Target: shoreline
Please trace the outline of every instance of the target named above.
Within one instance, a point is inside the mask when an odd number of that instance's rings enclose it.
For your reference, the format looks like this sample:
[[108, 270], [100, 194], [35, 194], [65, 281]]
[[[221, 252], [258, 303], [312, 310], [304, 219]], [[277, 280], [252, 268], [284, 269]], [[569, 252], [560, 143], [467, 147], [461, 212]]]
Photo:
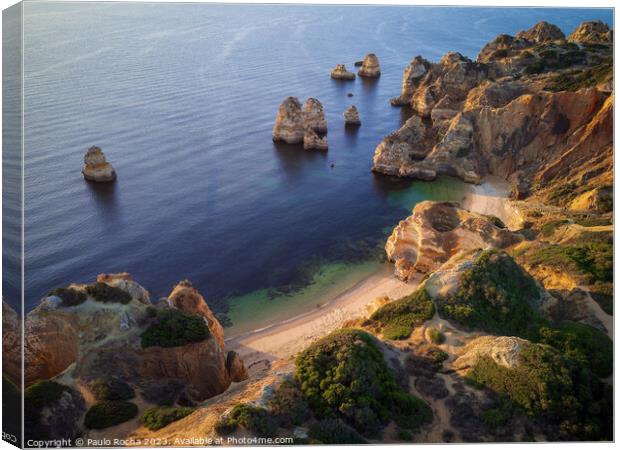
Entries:
[[[396, 299], [413, 293], [418, 287], [422, 274], [415, 280], [404, 282], [395, 277], [393, 270], [393, 264], [386, 262], [377, 270], [365, 276], [352, 286], [345, 289], [334, 297], [315, 309], [287, 319], [225, 339], [226, 351], [233, 350], [239, 354], [249, 368], [257, 362], [266, 360], [270, 361], [289, 358], [306, 348], [313, 342], [338, 328], [347, 321], [367, 315], [372, 303], [378, 298], [385, 296]], [[491, 214], [497, 216], [510, 228], [519, 228], [521, 219], [517, 211], [508, 201], [509, 185], [502, 178], [488, 177], [479, 185], [472, 185], [465, 193], [460, 207], [482, 214]]]

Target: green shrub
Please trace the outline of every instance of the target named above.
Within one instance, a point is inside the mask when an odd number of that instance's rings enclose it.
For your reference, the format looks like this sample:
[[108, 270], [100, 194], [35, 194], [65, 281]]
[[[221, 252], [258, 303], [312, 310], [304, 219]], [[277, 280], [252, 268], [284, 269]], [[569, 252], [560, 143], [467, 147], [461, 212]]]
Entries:
[[602, 217], [585, 217], [580, 219], [576, 219], [575, 222], [577, 224], [585, 227], [589, 227], [604, 226], [611, 225], [612, 223], [610, 218]]
[[376, 311], [371, 315], [370, 320], [379, 325], [382, 329], [383, 336], [387, 339], [404, 339], [408, 337], [416, 326], [420, 325], [434, 316], [434, 306], [432, 300], [424, 288], [422, 287], [411, 295], [394, 301], [383, 306]]
[[106, 303], [117, 303], [126, 304], [130, 302], [132, 298], [130, 294], [119, 288], [110, 286], [105, 283], [98, 282], [86, 287], [86, 292], [93, 297], [96, 301]]
[[545, 64], [543, 60], [537, 60], [535, 61], [524, 68], [523, 73], [528, 75], [535, 74], [539, 74], [543, 72], [545, 68]]
[[84, 425], [90, 429], [103, 429], [123, 423], [134, 418], [138, 415], [138, 407], [133, 403], [120, 400], [107, 400], [94, 404], [87, 412], [84, 421]]
[[398, 433], [398, 438], [399, 440], [407, 442], [412, 440], [413, 439], [413, 435], [407, 430], [399, 430]]
[[570, 245], [550, 245], [539, 249], [532, 254], [529, 261], [533, 266], [540, 265], [547, 265], [561, 267], [573, 267], [582, 274], [588, 276], [590, 285], [597, 282], [613, 282], [613, 244], [606, 242], [580, 242]]
[[68, 387], [51, 380], [43, 380], [45, 381], [40, 381], [26, 388], [24, 395], [24, 400], [27, 408], [40, 409], [51, 404], [59, 399], [64, 391], [68, 389]]
[[325, 444], [364, 444], [368, 442], [356, 431], [338, 419], [330, 418], [332, 419], [325, 419], [314, 423], [309, 427], [308, 436]]
[[550, 345], [560, 351], [564, 357], [569, 358], [589, 367], [595, 374], [601, 377], [607, 377], [613, 372], [613, 344], [607, 335], [592, 327], [584, 324], [569, 321], [565, 321], [555, 327], [542, 327], [539, 331], [539, 342]]
[[154, 346], [167, 347], [175, 347], [206, 340], [210, 335], [210, 331], [204, 319], [200, 316], [187, 314], [177, 309], [170, 308], [168, 309], [158, 310], [156, 315], [152, 322], [141, 335], [141, 344], [143, 348]]
[[274, 420], [266, 409], [248, 404], [239, 404], [234, 406], [227, 417], [220, 420], [216, 426], [216, 432], [221, 435], [228, 435], [235, 431], [238, 426], [241, 426], [260, 437], [273, 437], [277, 429], [277, 427]]
[[491, 55], [491, 59], [505, 58], [507, 57], [509, 53], [508, 49], [502, 48], [503, 49], [498, 49], [494, 51]]
[[613, 315], [613, 283], [609, 282], [605, 282], [597, 281], [593, 285], [589, 287], [590, 293], [592, 297], [601, 307], [608, 315]]
[[598, 65], [587, 69], [564, 72], [551, 77], [544, 89], [555, 92], [564, 91], [576, 91], [582, 88], [593, 87], [611, 78], [613, 74], [613, 67], [610, 61], [606, 61]]
[[496, 216], [492, 215], [485, 215], [486, 218], [490, 220], [492, 224], [499, 228], [503, 228], [502, 229], [506, 228], [506, 226], [501, 219]]
[[430, 328], [428, 332], [429, 333], [429, 337], [432, 342], [436, 344], [442, 344], [445, 340], [445, 335], [438, 330], [434, 328]]
[[171, 423], [181, 419], [194, 412], [197, 408], [189, 407], [152, 407], [145, 411], [141, 418], [141, 423], [147, 428], [152, 431], [158, 430], [166, 426]]
[[94, 396], [97, 401], [110, 400], [128, 400], [135, 397], [135, 393], [132, 387], [124, 381], [113, 377], [102, 377], [96, 379], [89, 383], [89, 387]]
[[529, 337], [536, 329], [542, 319], [530, 305], [540, 297], [539, 289], [535, 282], [507, 253], [494, 250], [486, 250], [478, 256], [471, 267], [462, 274], [458, 290], [452, 295], [439, 301], [439, 308], [442, 315], [465, 326], [499, 334]]
[[[467, 375], [468, 380], [477, 385], [483, 385], [506, 397], [520, 407], [531, 417], [541, 418], [553, 425], [551, 430], [560, 430], [559, 440], [570, 438], [588, 440], [609, 439], [611, 435], [612, 411], [611, 402], [612, 398], [610, 390], [586, 369], [561, 356], [557, 351], [547, 345], [537, 344], [525, 344], [519, 353], [519, 363], [513, 368], [498, 365], [489, 357], [480, 358]], [[495, 420], [487, 415], [487, 419]]]
[[490, 409], [483, 412], [481, 417], [486, 424], [493, 428], [503, 425], [507, 421], [507, 417], [505, 417], [501, 410], [497, 409]]
[[568, 220], [554, 220], [544, 224], [541, 228], [541, 234], [546, 237], [550, 237], [559, 226], [564, 225], [570, 223], [570, 221]]
[[65, 288], [62, 287], [51, 290], [48, 294], [48, 296], [56, 296], [62, 299], [62, 306], [76, 306], [83, 303], [87, 300], [87, 296], [84, 292], [71, 288]]
[[269, 401], [267, 406], [281, 426], [285, 428], [289, 428], [300, 425], [311, 417], [311, 411], [299, 387], [295, 382], [287, 380], [280, 384]]
[[296, 376], [302, 392], [316, 417], [329, 418], [339, 418], [365, 435], [376, 435], [388, 421], [392, 419], [403, 428], [416, 429], [420, 425], [430, 420], [432, 416], [430, 409], [425, 403], [402, 390], [397, 383], [373, 337], [364, 331], [349, 329], [342, 329], [334, 332], [310, 346], [296, 358]]

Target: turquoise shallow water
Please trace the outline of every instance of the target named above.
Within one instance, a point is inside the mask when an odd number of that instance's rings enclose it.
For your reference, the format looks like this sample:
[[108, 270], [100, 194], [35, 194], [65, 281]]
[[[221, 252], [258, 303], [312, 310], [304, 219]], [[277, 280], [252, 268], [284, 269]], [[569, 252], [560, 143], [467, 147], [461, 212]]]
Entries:
[[[406, 109], [390, 108], [388, 100], [399, 92], [403, 68], [417, 53], [435, 61], [452, 49], [473, 57], [484, 44], [499, 33], [514, 33], [544, 19], [560, 25], [566, 33], [585, 19], [612, 19], [608, 10], [277, 6], [236, 6], [199, 4], [25, 3], [24, 48], [26, 211], [26, 304], [30, 309], [52, 287], [93, 280], [99, 272], [128, 271], [157, 298], [168, 293], [173, 284], [188, 277], [218, 311], [229, 309], [237, 326], [274, 317], [296, 313], [305, 308], [303, 298], [317, 298], [316, 291], [352, 282], [378, 261], [381, 243], [389, 231], [420, 200], [457, 198], [461, 192], [454, 180], [418, 184], [371, 174], [370, 165], [376, 144], [408, 118]], [[274, 145], [270, 133], [279, 104], [288, 95], [320, 98], [327, 113], [330, 149], [325, 153], [307, 152], [296, 146]], [[84, 153], [90, 145], [100, 145], [116, 169], [119, 181], [109, 187], [85, 183], [80, 172]], [[377, 53], [383, 69], [381, 79], [343, 83], [329, 79], [329, 71], [339, 62], [350, 67], [367, 52]], [[5, 298], [15, 305], [19, 300], [16, 283], [10, 281], [18, 248], [8, 247]], [[363, 124], [357, 131], [345, 131], [341, 114], [351, 104], [358, 106]], [[16, 225], [7, 219], [7, 230]]]

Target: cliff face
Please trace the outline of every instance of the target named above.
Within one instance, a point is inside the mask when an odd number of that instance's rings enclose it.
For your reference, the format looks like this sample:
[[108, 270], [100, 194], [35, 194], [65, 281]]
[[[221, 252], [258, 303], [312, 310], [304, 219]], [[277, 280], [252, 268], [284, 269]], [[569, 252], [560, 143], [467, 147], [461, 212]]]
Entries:
[[[571, 42], [567, 42], [558, 27], [542, 22], [516, 36], [501, 35], [484, 47], [475, 62], [457, 53], [448, 53], [435, 65], [418, 56], [405, 68], [401, 95], [391, 101], [393, 105], [410, 104], [416, 114], [399, 130], [385, 138], [376, 148], [372, 169], [377, 173], [430, 180], [441, 174], [457, 176], [467, 182], [478, 183], [487, 175], [495, 175], [509, 180], [521, 199], [532, 193], [532, 184], [541, 190], [555, 183], [578, 180], [588, 168], [597, 171], [602, 165], [611, 164], [613, 96], [610, 85], [611, 73], [611, 49], [604, 45], [593, 46], [587, 44], [601, 37], [592, 37], [605, 31], [603, 26], [584, 23], [571, 35]], [[598, 184], [590, 174], [589, 181], [594, 189]]]
[[[238, 381], [246, 375], [243, 363], [234, 353], [227, 355], [224, 350], [223, 329], [198, 291], [187, 281], [180, 282], [172, 291], [166, 301], [154, 308], [148, 300], [148, 292], [126, 274], [99, 275], [96, 285], [72, 285], [67, 289], [57, 289], [44, 299], [38, 307], [26, 316], [26, 385], [56, 376], [68, 369], [69, 379], [82, 386], [89, 386], [89, 381], [106, 375], [120, 378], [131, 385], [144, 386], [165, 379], [177, 380], [184, 385], [194, 400], [200, 401], [223, 392], [233, 380]], [[204, 338], [145, 346], [143, 336], [158, 314], [175, 310], [181, 311], [188, 317], [199, 317], [208, 326], [208, 336]], [[180, 333], [184, 331], [171, 328], [167, 333]], [[172, 321], [168, 327], [177, 326]]]
[[396, 276], [406, 281], [417, 272], [431, 272], [455, 255], [481, 248], [496, 247], [502, 248], [520, 241], [521, 237], [493, 223], [491, 218], [464, 210], [450, 203], [442, 203], [426, 201], [416, 205], [412, 215], [398, 224], [388, 239], [385, 247], [388, 259], [394, 263]]

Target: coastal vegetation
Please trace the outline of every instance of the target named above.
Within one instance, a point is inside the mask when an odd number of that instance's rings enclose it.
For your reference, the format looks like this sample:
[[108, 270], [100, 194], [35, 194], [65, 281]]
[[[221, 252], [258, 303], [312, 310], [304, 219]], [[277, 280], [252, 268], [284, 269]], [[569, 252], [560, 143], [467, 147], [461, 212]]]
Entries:
[[402, 428], [414, 431], [431, 419], [432, 415], [429, 407], [420, 399], [402, 390], [397, 383], [392, 371], [385, 362], [382, 353], [373, 337], [364, 331], [349, 329], [340, 329], [313, 344], [296, 358], [296, 378], [299, 382], [302, 391], [316, 417], [327, 418], [339, 418], [365, 436], [376, 436], [389, 420], [393, 420]]
[[61, 287], [51, 290], [48, 294], [48, 296], [55, 296], [59, 297], [62, 301], [63, 306], [76, 306], [86, 301], [87, 296], [84, 292], [71, 288], [65, 288]]
[[333, 444], [337, 445], [352, 444], [366, 444], [367, 442], [358, 432], [347, 425], [342, 420], [335, 418], [330, 418], [314, 422], [310, 426], [308, 432], [308, 437], [324, 444]]
[[187, 416], [197, 409], [193, 407], [158, 407], [160, 406], [147, 409], [141, 417], [141, 423], [148, 429], [153, 431], [158, 430], [166, 426]]
[[95, 404], [88, 410], [84, 419], [84, 425], [90, 429], [103, 429], [126, 422], [134, 418], [138, 415], [138, 408], [134, 403], [122, 400], [105, 400]]
[[204, 319], [200, 316], [187, 314], [175, 308], [158, 309], [150, 308], [149, 313], [151, 317], [151, 323], [141, 335], [141, 344], [143, 348], [155, 346], [166, 347], [177, 347], [206, 340], [210, 335], [210, 331]]
[[134, 389], [127, 383], [120, 379], [112, 377], [102, 377], [94, 380], [89, 384], [90, 390], [97, 401], [112, 400], [128, 400], [135, 397]]
[[257, 435], [263, 437], [272, 437], [277, 429], [275, 421], [267, 409], [249, 404], [242, 403], [233, 407], [228, 416], [222, 418], [215, 426], [215, 431], [219, 434], [223, 436], [231, 434], [240, 426]]
[[408, 338], [415, 326], [418, 326], [433, 317], [435, 310], [432, 300], [425, 289], [422, 287], [412, 294], [384, 305], [370, 316], [370, 321], [374, 322], [380, 329], [384, 338], [389, 339], [403, 339]]
[[106, 303], [117, 303], [126, 304], [130, 302], [132, 298], [130, 294], [123, 290], [117, 287], [111, 286], [105, 283], [99, 282], [86, 286], [86, 292], [93, 297], [96, 301]]

